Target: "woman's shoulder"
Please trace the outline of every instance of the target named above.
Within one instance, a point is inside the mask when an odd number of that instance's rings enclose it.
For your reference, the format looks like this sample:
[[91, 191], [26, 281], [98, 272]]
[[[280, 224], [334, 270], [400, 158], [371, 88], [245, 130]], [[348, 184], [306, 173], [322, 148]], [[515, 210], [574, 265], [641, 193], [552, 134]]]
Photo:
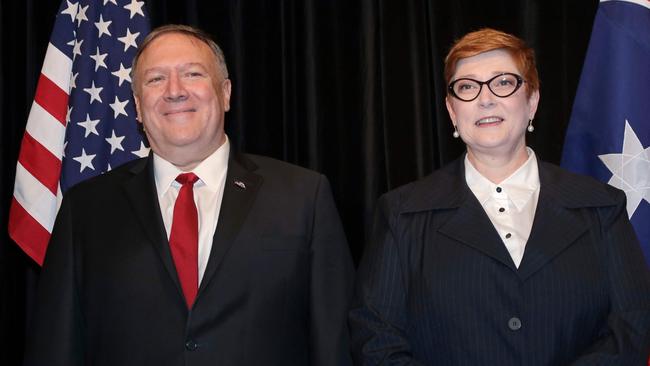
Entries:
[[456, 207], [466, 194], [468, 189], [464, 181], [462, 160], [455, 160], [447, 165], [418, 180], [405, 184], [387, 192], [380, 197], [380, 204], [387, 205], [400, 212], [410, 212]]
[[606, 183], [599, 181], [592, 177], [572, 172], [551, 163], [539, 161], [539, 170], [541, 189], [545, 190], [562, 201], [566, 207], [572, 208], [583, 207], [610, 206], [620, 204], [621, 200], [625, 200], [625, 194], [621, 190]]

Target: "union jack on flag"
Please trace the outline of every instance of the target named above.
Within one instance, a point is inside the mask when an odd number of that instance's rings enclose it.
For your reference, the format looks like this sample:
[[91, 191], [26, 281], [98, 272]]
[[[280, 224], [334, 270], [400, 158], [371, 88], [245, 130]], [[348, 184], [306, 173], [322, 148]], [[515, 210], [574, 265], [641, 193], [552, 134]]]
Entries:
[[132, 61], [138, 46], [149, 30], [148, 20], [145, 14], [144, 1], [130, 0], [64, 0], [57, 15], [22, 142], [17, 165], [14, 191], [9, 220], [9, 235], [37, 263], [42, 264], [50, 235], [63, 193], [74, 184], [107, 171], [130, 160], [148, 155], [148, 149], [138, 129], [134, 104], [132, 99], [130, 74]]

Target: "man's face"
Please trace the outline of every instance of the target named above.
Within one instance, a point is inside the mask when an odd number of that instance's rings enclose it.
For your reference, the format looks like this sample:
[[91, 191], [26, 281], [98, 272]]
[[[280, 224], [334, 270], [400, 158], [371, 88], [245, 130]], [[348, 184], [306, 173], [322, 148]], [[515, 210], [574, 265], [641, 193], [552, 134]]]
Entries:
[[135, 100], [139, 119], [144, 125], [145, 133], [154, 152], [185, 171], [192, 169], [225, 142], [224, 125], [224, 115], [229, 109], [231, 87], [229, 79], [224, 80], [216, 65], [217, 61], [209, 46], [199, 40], [180, 33], [168, 33], [160, 36], [151, 42], [141, 55], [135, 73]]

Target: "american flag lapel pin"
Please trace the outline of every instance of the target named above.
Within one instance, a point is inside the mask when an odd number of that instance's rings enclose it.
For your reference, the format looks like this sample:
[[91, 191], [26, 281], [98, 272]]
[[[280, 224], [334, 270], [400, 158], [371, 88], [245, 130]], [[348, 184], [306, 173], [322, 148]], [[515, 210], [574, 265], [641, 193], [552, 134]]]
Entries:
[[235, 180], [234, 183], [236, 186], [243, 190], [247, 189], [246, 188], [246, 187], [245, 183], [239, 180]]

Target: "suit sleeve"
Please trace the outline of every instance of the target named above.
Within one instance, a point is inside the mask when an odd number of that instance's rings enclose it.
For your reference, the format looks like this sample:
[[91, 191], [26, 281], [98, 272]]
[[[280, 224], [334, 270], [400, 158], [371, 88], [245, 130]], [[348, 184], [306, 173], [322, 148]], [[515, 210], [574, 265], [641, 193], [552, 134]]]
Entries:
[[601, 223], [600, 233], [605, 253], [611, 303], [611, 311], [607, 320], [607, 334], [589, 347], [588, 351], [572, 365], [606, 365], [647, 366], [650, 350], [650, 274], [638, 241], [627, 216], [625, 195], [617, 190], [617, 206], [599, 209], [598, 216]]
[[392, 213], [386, 198], [382, 197], [379, 202], [375, 217], [371, 239], [366, 249], [358, 271], [353, 307], [350, 313], [350, 322], [352, 338], [353, 358], [356, 365], [421, 365], [418, 361], [414, 360], [406, 331], [408, 324], [407, 291], [408, 287], [408, 277], [400, 257], [399, 245], [405, 244], [399, 242], [394, 231], [395, 220], [391, 218]]
[[310, 348], [311, 365], [315, 366], [336, 365], [351, 365], [349, 347], [349, 333], [347, 325], [347, 315], [352, 291], [354, 271], [349, 249], [328, 182], [324, 175], [320, 177], [315, 199], [311, 243], [310, 339], [311, 349]]
[[57, 216], [53, 231], [46, 254], [37, 289], [35, 305], [27, 335], [24, 363], [27, 366], [80, 366], [84, 364], [84, 352], [82, 332], [82, 319], [75, 276], [75, 256], [73, 242], [73, 214], [69, 202], [65, 199]]

